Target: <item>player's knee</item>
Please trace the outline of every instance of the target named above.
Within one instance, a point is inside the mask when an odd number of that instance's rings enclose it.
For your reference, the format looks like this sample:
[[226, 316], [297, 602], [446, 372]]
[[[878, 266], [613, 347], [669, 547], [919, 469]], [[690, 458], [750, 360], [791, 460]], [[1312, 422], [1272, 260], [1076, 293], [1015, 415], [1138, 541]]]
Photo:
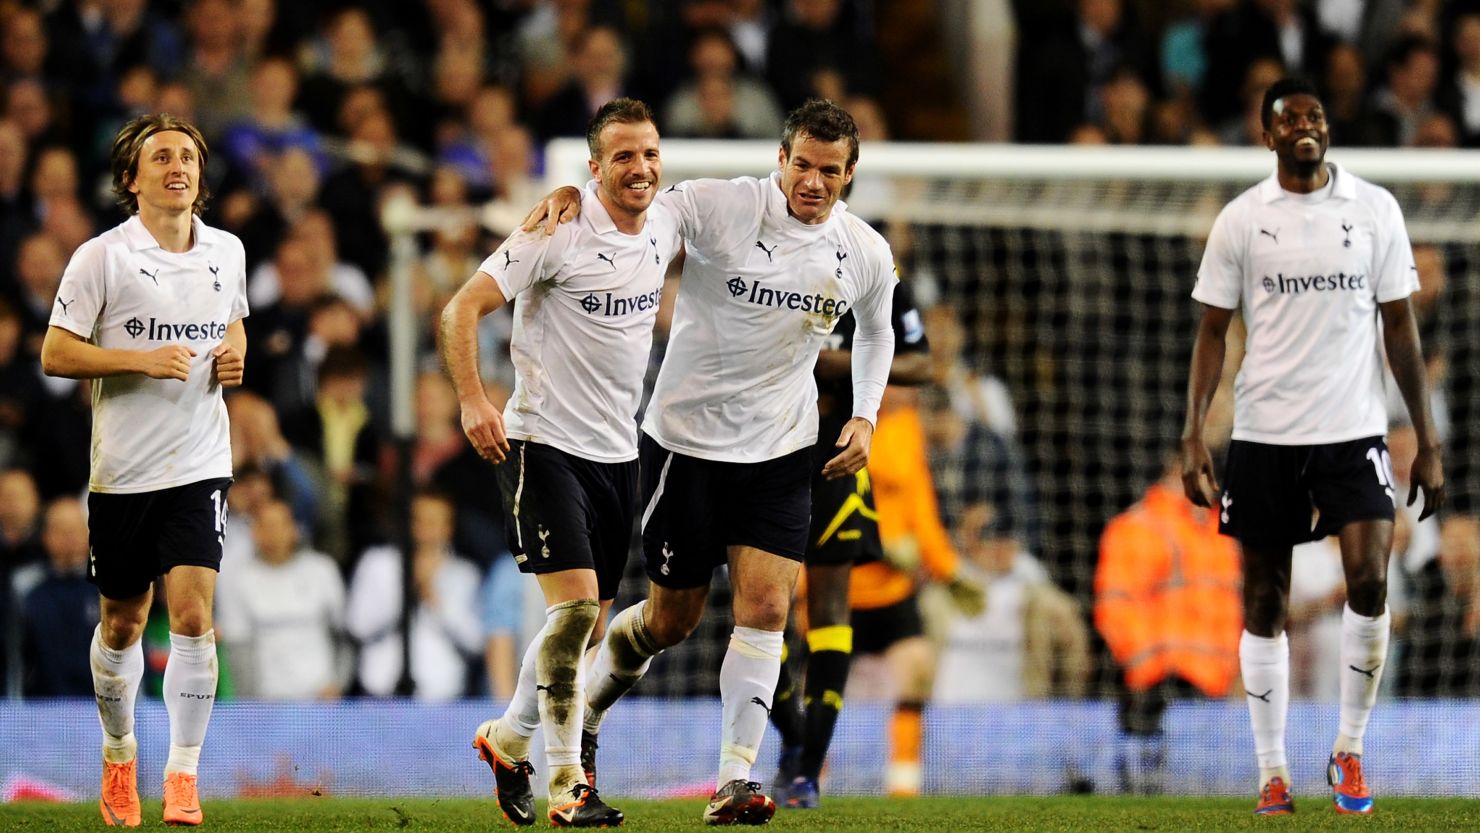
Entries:
[[645, 623], [647, 632], [658, 650], [663, 650], [683, 642], [696, 628], [702, 615], [702, 608], [693, 611], [671, 607], [655, 611], [651, 619]]
[[734, 617], [737, 625], [765, 630], [779, 631], [785, 628], [790, 609], [790, 600], [782, 593], [756, 593], [746, 596], [736, 595], [734, 603]]
[[109, 649], [120, 650], [133, 645], [140, 639], [147, 621], [147, 615], [133, 615], [127, 611], [105, 615], [101, 621], [101, 640]]
[[212, 619], [209, 611], [203, 608], [190, 607], [179, 611], [170, 611], [170, 629], [172, 633], [192, 637], [202, 636], [212, 628]]
[[1385, 607], [1387, 590], [1385, 578], [1379, 571], [1363, 569], [1359, 574], [1351, 576], [1348, 580], [1348, 604], [1352, 611], [1362, 616], [1372, 617], [1380, 615]]

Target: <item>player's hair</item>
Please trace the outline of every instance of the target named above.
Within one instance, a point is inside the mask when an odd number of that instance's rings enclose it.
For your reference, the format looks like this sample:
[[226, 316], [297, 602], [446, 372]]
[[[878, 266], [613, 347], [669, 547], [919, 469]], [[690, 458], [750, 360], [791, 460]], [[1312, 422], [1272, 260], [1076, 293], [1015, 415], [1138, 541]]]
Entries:
[[849, 142], [848, 168], [852, 168], [859, 158], [859, 133], [855, 121], [847, 111], [829, 100], [814, 98], [792, 111], [786, 118], [781, 139], [781, 146], [789, 158], [795, 138], [804, 135], [818, 141], [830, 143], [845, 139]]
[[601, 158], [600, 134], [608, 124], [637, 124], [645, 122], [657, 124], [652, 111], [645, 102], [637, 99], [623, 97], [612, 100], [598, 110], [589, 123], [586, 136], [591, 159], [598, 162]]
[[1283, 98], [1293, 95], [1309, 95], [1320, 101], [1322, 97], [1317, 87], [1311, 80], [1301, 77], [1287, 77], [1273, 83], [1266, 89], [1261, 108], [1261, 118], [1262, 126], [1266, 131], [1270, 129], [1273, 119], [1273, 109], [1276, 102]]
[[205, 140], [199, 129], [189, 122], [166, 113], [139, 115], [121, 128], [114, 141], [111, 153], [112, 188], [117, 204], [130, 215], [138, 214], [137, 196], [128, 190], [138, 173], [139, 158], [143, 145], [148, 138], [160, 132], [176, 131], [186, 134], [195, 144], [199, 160], [198, 193], [191, 209], [197, 214], [201, 214], [210, 196], [205, 178], [208, 150]]

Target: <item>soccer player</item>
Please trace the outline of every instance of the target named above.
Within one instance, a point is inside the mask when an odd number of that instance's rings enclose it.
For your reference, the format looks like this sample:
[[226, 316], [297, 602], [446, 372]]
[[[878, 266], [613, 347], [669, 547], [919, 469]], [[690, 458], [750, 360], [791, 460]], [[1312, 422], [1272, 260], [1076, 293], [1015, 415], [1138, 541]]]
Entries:
[[[822, 468], [835, 453], [834, 441], [851, 415], [851, 345], [855, 322], [852, 316], [844, 316], [820, 353], [814, 373], [819, 385], [819, 433], [813, 448], [812, 507], [806, 557], [805, 605], [808, 648], [802, 704], [796, 701], [789, 667], [783, 664], [771, 718], [781, 735], [782, 747], [775, 785], [782, 806], [800, 809], [815, 808], [819, 803], [818, 780], [839, 714], [852, 657], [854, 633], [850, 623], [849, 580], [853, 564], [877, 561], [884, 557], [868, 469], [860, 470], [851, 478], [828, 479], [821, 475]], [[896, 347], [889, 375], [890, 384], [917, 385], [930, 380], [929, 346], [922, 320], [906, 283], [897, 282], [893, 291], [891, 319]]]
[[[592, 661], [582, 760], [594, 781], [597, 731], [607, 709], [640, 679], [655, 654], [686, 639], [700, 621], [714, 569], [730, 567], [735, 627], [720, 671], [723, 731], [717, 787], [702, 816], [708, 824], [765, 824], [776, 806], [749, 777], [766, 725], [779, 674], [785, 624], [808, 540], [813, 446], [818, 438], [817, 391], [812, 373], [819, 351], [840, 318], [851, 309], [857, 318], [851, 359], [853, 403], [822, 476], [848, 478], [866, 466], [877, 410], [892, 359], [893, 339], [889, 318], [895, 274], [887, 241], [838, 201], [853, 175], [858, 156], [858, 132], [851, 115], [831, 102], [814, 100], [791, 112], [783, 129], [777, 171], [766, 179], [693, 180], [666, 188], [656, 203], [676, 213], [687, 250], [669, 345], [643, 424], [640, 452], [643, 501], [642, 540], [650, 586], [648, 598], [616, 615]], [[555, 223], [573, 209], [572, 189], [560, 189], [532, 213], [530, 221]]]
[[[1195, 504], [1219, 508], [1220, 531], [1239, 540], [1244, 560], [1244, 621], [1239, 653], [1260, 770], [1259, 814], [1285, 814], [1293, 811], [1285, 747], [1290, 655], [1285, 632], [1293, 544], [1338, 534], [1349, 599], [1343, 617], [1340, 724], [1327, 769], [1335, 806], [1340, 813], [1368, 814], [1374, 805], [1362, 771], [1363, 738], [1385, 665], [1390, 629], [1386, 600], [1387, 561], [1392, 541], [1395, 495], [1387, 445], [1382, 356], [1384, 350], [1419, 438], [1408, 504], [1424, 491], [1423, 518], [1438, 510], [1444, 500], [1444, 478], [1410, 296], [1418, 288], [1415, 264], [1400, 209], [1390, 193], [1323, 159], [1330, 139], [1324, 108], [1313, 84], [1289, 78], [1271, 85], [1261, 102], [1264, 142], [1277, 158], [1276, 173], [1226, 205], [1212, 229], [1192, 296], [1205, 305], [1192, 356], [1182, 454], [1183, 487]], [[1235, 422], [1221, 497], [1202, 431], [1224, 362], [1225, 334], [1234, 310], [1242, 307], [1247, 327], [1246, 355], [1235, 384]]]
[[246, 341], [242, 320], [247, 314], [244, 248], [234, 235], [206, 226], [198, 216], [207, 194], [203, 176], [209, 151], [196, 126], [166, 114], [135, 117], [117, 133], [111, 152], [114, 194], [131, 218], [79, 247], [65, 270], [41, 353], [47, 375], [93, 380], [92, 458], [89, 490], [90, 578], [99, 588], [101, 621], [91, 645], [91, 666], [103, 735], [102, 814], [108, 825], [139, 826], [141, 817], [137, 786], [134, 703], [145, 665], [140, 639], [149, 611], [154, 578], [163, 574], [169, 615], [170, 653], [163, 684], [172, 740], [164, 777], [164, 822], [195, 826], [203, 820], [197, 794], [197, 766], [216, 692], [218, 670], [212, 614], [232, 473], [228, 419], [221, 389], [242, 384]]
[[[583, 655], [594, 632], [611, 606], [627, 561], [638, 488], [637, 414], [666, 267], [681, 248], [673, 214], [651, 205], [661, 183], [659, 136], [651, 110], [642, 102], [623, 98], [604, 105], [591, 120], [587, 133], [593, 182], [581, 193], [581, 217], [550, 234], [517, 232], [487, 259], [447, 305], [442, 316], [442, 350], [460, 400], [463, 429], [480, 455], [497, 464], [511, 550], [522, 572], [535, 574], [547, 603], [547, 622], [526, 650], [514, 695], [504, 716], [479, 726], [473, 744], [494, 771], [499, 805], [510, 822], [521, 826], [535, 823], [527, 749], [534, 730], [543, 725], [549, 768], [550, 821], [556, 826], [601, 827], [622, 824], [623, 814], [603, 803], [581, 769], [581, 717], [585, 700]], [[515, 325], [510, 347], [516, 374], [515, 388], [502, 416], [487, 398], [479, 375], [477, 323], [513, 298]]]

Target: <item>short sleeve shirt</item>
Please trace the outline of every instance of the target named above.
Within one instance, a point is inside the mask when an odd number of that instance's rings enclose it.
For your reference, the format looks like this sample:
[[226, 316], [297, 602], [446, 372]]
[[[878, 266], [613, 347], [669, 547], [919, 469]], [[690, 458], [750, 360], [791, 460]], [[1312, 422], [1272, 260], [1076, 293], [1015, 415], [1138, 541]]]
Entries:
[[650, 206], [640, 233], [628, 235], [618, 229], [597, 196], [594, 183], [584, 189], [579, 219], [560, 225], [555, 234], [516, 232], [478, 268], [497, 283], [502, 294], [514, 302], [514, 324], [510, 344], [517, 381], [503, 415], [508, 437], [550, 445], [569, 454], [597, 462], [626, 462], [637, 458], [636, 423], [665, 271], [681, 245], [673, 215], [659, 205]]
[[1284, 191], [1274, 176], [1241, 194], [1222, 210], [1211, 231], [1192, 296], [1201, 303], [1224, 309], [1242, 309], [1248, 333], [1245, 358], [1236, 379], [1234, 439], [1281, 445], [1326, 444], [1385, 434], [1387, 425], [1378, 305], [1408, 296], [1418, 289], [1417, 271], [1401, 211], [1392, 194], [1328, 162], [1332, 182], [1311, 196]]
[[101, 493], [132, 493], [158, 490], [232, 475], [229, 427], [221, 386], [214, 380], [212, 350], [224, 340], [228, 325], [248, 315], [243, 244], [233, 235], [193, 220], [194, 247], [182, 254], [165, 251], [136, 216], [80, 246], [65, 269], [49, 323], [105, 348], [147, 352], [174, 343], [195, 351], [187, 381], [153, 379], [138, 373], [94, 379], [90, 489]]

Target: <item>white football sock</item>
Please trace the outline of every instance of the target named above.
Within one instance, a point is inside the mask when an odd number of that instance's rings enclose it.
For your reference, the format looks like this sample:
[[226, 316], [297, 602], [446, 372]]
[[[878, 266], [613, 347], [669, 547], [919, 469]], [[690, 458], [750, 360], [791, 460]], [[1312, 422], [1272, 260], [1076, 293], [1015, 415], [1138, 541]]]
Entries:
[[644, 600], [621, 611], [612, 621], [590, 664], [586, 693], [587, 703], [583, 729], [593, 734], [598, 733], [607, 710], [639, 681], [650, 666], [652, 657], [659, 653], [643, 621], [643, 611], [648, 603]]
[[171, 752], [165, 768], [166, 774], [177, 772], [195, 775], [200, 749], [204, 741], [215, 698], [218, 678], [218, 665], [213, 629], [196, 638], [170, 632], [171, 649], [163, 680], [163, 695], [169, 716], [171, 732]]
[[600, 610], [599, 603], [594, 599], [580, 599], [560, 603], [548, 609], [545, 635], [537, 656], [537, 678], [538, 706], [545, 735], [546, 760], [550, 771], [549, 786], [551, 795], [561, 795], [585, 780], [580, 764], [580, 747], [585, 674], [583, 655]]
[[723, 705], [723, 731], [717, 789], [736, 779], [749, 780], [750, 772], [763, 739], [781, 666], [784, 633], [736, 626], [732, 634], [720, 671], [720, 686]]
[[1362, 754], [1364, 734], [1379, 690], [1388, 650], [1390, 633], [1390, 615], [1386, 608], [1378, 617], [1365, 617], [1354, 612], [1349, 605], [1343, 609], [1342, 624], [1339, 731], [1332, 753]]
[[111, 763], [126, 763], [136, 758], [137, 743], [134, 733], [134, 712], [138, 688], [144, 675], [144, 658], [141, 641], [121, 650], [111, 649], [102, 642], [100, 624], [95, 630], [90, 649], [90, 662], [103, 737], [104, 759]]
[[1241, 668], [1261, 775], [1261, 786], [1274, 776], [1279, 775], [1289, 781], [1285, 744], [1285, 734], [1289, 696], [1289, 645], [1285, 632], [1274, 638], [1258, 637], [1246, 631], [1241, 636], [1239, 651]]

